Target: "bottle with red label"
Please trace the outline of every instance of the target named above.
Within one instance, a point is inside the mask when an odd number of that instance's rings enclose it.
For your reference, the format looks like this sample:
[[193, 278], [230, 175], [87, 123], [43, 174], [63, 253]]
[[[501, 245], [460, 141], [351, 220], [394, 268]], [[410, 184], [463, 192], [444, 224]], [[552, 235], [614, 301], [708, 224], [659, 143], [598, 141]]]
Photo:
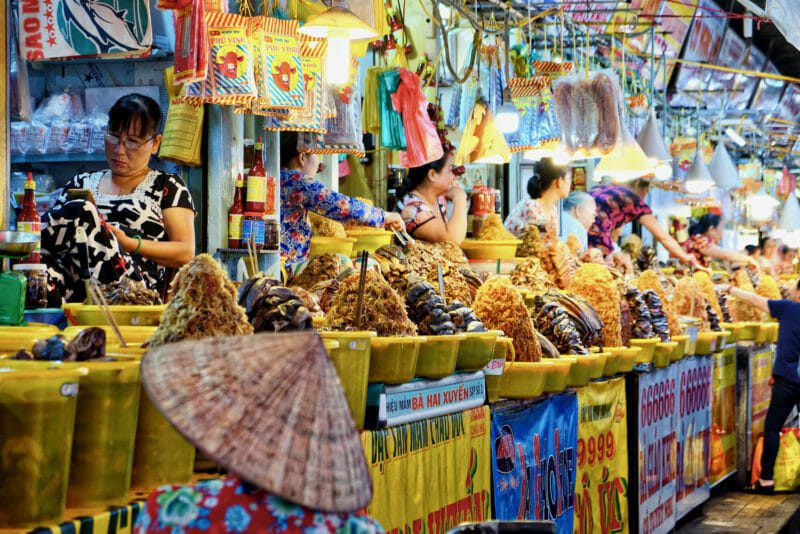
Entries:
[[255, 145], [255, 149], [253, 165], [248, 174], [247, 181], [245, 212], [264, 214], [267, 207], [267, 178], [266, 171], [263, 164], [263, 142], [259, 136]]
[[[29, 172], [26, 182], [24, 184], [24, 195], [22, 203], [22, 208], [17, 218], [17, 231], [31, 233], [40, 238], [41, 232], [41, 222], [36, 203], [35, 196], [35, 191], [36, 185], [31, 172]], [[39, 241], [35, 250], [26, 258], [18, 263], [41, 263], [41, 250]]]
[[235, 249], [242, 247], [242, 225], [244, 214], [244, 179], [242, 173], [239, 173], [235, 182], [235, 192], [233, 202], [229, 210], [228, 217], [228, 247]]

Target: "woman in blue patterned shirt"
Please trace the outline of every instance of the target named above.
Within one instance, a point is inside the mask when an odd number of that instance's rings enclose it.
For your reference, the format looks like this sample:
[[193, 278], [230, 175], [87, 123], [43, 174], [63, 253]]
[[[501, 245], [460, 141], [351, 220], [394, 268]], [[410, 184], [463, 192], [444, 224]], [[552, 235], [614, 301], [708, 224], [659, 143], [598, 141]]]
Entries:
[[280, 158], [281, 164], [281, 213], [281, 256], [285, 258], [287, 270], [291, 272], [296, 265], [308, 258], [312, 231], [307, 215], [308, 210], [340, 222], [356, 221], [362, 225], [403, 230], [403, 222], [399, 214], [373, 207], [355, 199], [333, 191], [314, 179], [315, 175], [325, 169], [317, 155], [299, 151], [297, 147], [297, 132], [281, 132]]

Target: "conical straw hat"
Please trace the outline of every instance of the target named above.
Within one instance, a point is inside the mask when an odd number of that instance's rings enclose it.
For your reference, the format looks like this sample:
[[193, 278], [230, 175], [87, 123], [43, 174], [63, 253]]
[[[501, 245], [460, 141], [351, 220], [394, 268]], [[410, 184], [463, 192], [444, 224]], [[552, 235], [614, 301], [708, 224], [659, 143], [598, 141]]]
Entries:
[[142, 380], [152, 401], [180, 432], [208, 456], [243, 479], [292, 502], [321, 511], [350, 512], [366, 507], [372, 499], [372, 486], [362, 446], [337, 375], [316, 332], [301, 332], [286, 334], [264, 334], [189, 341], [161, 346], [148, 352], [142, 362]]

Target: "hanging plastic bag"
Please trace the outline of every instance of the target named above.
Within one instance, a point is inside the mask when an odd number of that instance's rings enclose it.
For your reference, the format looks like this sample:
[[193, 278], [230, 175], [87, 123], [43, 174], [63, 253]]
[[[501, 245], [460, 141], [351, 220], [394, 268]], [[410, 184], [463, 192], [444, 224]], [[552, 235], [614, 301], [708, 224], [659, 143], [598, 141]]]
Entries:
[[378, 75], [378, 93], [377, 97], [380, 114], [380, 140], [381, 146], [393, 150], [406, 150], [407, 142], [402, 115], [395, 108], [393, 104], [393, 98], [400, 84], [400, 75], [397, 69], [385, 69]]
[[448, 111], [446, 123], [446, 127], [453, 129], [458, 126], [460, 118], [460, 113], [461, 99], [463, 88], [463, 84], [457, 84], [453, 90]]
[[12, 35], [10, 43], [9, 57], [10, 63], [10, 110], [12, 119], [23, 121], [27, 121], [31, 120], [32, 112], [32, 108], [27, 65], [20, 56], [18, 42], [18, 31], [17, 24], [13, 24], [11, 29]]
[[381, 67], [371, 67], [367, 69], [365, 80], [363, 108], [362, 114], [364, 131], [376, 135], [381, 135], [381, 124], [380, 107], [378, 95], [379, 87], [379, 75], [386, 70]]
[[[780, 443], [774, 469], [775, 491], [793, 491], [800, 486], [800, 443], [798, 436], [800, 429], [792, 428], [784, 428], [780, 436]], [[759, 436], [754, 452], [751, 469], [751, 484], [755, 484], [761, 474], [761, 462], [763, 454], [763, 436]]]
[[182, 100], [191, 103], [239, 104], [248, 103], [256, 99], [257, 95], [253, 72], [253, 56], [247, 37], [247, 19], [238, 15], [221, 13], [206, 14], [206, 21], [208, 37], [208, 49], [209, 71], [205, 80], [184, 85]]
[[800, 51], [800, 5], [794, 0], [767, 0], [766, 5], [766, 9], [767, 17], [771, 20], [786, 39]]
[[264, 130], [278, 131], [285, 130], [325, 133], [325, 122], [323, 118], [324, 66], [324, 61], [327, 51], [327, 41], [302, 35], [301, 58], [304, 79], [305, 101], [303, 109], [288, 111], [284, 117], [274, 116], [267, 119]]
[[207, 32], [203, 0], [193, 0], [186, 2], [181, 2], [184, 6], [174, 12], [175, 42], [174, 67], [175, 71], [175, 81], [180, 84], [200, 81], [205, 79], [207, 74]]
[[284, 111], [293, 110], [302, 110], [305, 102], [305, 91], [298, 30], [298, 20], [284, 20], [266, 17], [253, 17], [250, 22], [254, 39], [250, 42], [257, 47], [256, 54], [259, 76], [258, 82], [259, 95], [258, 102], [263, 107], [279, 108]]
[[197, 166], [202, 163], [201, 150], [204, 114], [204, 109], [202, 105], [184, 102], [178, 97], [179, 91], [174, 81], [174, 69], [171, 67], [164, 70], [164, 79], [170, 101], [159, 151], [159, 157], [187, 166]]
[[539, 97], [542, 90], [550, 82], [547, 78], [538, 76], [533, 78], [514, 78], [510, 80], [508, 86], [511, 92], [512, 101], [519, 114], [519, 126], [517, 131], [506, 135], [506, 139], [512, 153], [533, 149], [536, 145], [534, 138], [536, 122], [539, 104]]
[[463, 165], [474, 162], [497, 163], [509, 163], [511, 154], [510, 148], [494, 122], [493, 115], [487, 104], [483, 99], [478, 99], [475, 104], [463, 133], [456, 156], [456, 165]]
[[394, 109], [402, 115], [402, 120], [406, 141], [406, 150], [400, 153], [401, 164], [407, 168], [417, 167], [442, 158], [444, 152], [435, 126], [428, 115], [428, 101], [421, 89], [419, 77], [408, 69], [402, 68], [398, 70], [400, 82], [396, 92], [391, 96]]
[[28, 149], [28, 140], [29, 130], [31, 125], [27, 122], [11, 122], [10, 127], [10, 153], [13, 155], [22, 155], [27, 153]]

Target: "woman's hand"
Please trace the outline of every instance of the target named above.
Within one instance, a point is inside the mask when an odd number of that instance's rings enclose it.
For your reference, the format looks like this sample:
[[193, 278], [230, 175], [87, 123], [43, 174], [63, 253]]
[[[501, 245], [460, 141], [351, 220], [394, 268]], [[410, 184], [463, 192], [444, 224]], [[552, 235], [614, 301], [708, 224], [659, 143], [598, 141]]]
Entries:
[[122, 230], [118, 227], [111, 224], [108, 224], [109, 227], [120, 245], [120, 247], [124, 252], [129, 253], [136, 249], [138, 245], [138, 240], [130, 237]]
[[753, 257], [749, 257], [748, 262], [748, 264], [756, 270], [756, 272], [760, 272], [761, 270], [761, 265], [759, 261], [755, 258]]
[[459, 200], [466, 201], [466, 194], [461, 185], [458, 181], [454, 181], [451, 186], [449, 190], [445, 193], [445, 197], [449, 200]]
[[405, 224], [402, 218], [399, 213], [393, 212], [385, 212], [384, 215], [385, 227], [390, 230], [394, 230], [401, 231], [405, 230]]

